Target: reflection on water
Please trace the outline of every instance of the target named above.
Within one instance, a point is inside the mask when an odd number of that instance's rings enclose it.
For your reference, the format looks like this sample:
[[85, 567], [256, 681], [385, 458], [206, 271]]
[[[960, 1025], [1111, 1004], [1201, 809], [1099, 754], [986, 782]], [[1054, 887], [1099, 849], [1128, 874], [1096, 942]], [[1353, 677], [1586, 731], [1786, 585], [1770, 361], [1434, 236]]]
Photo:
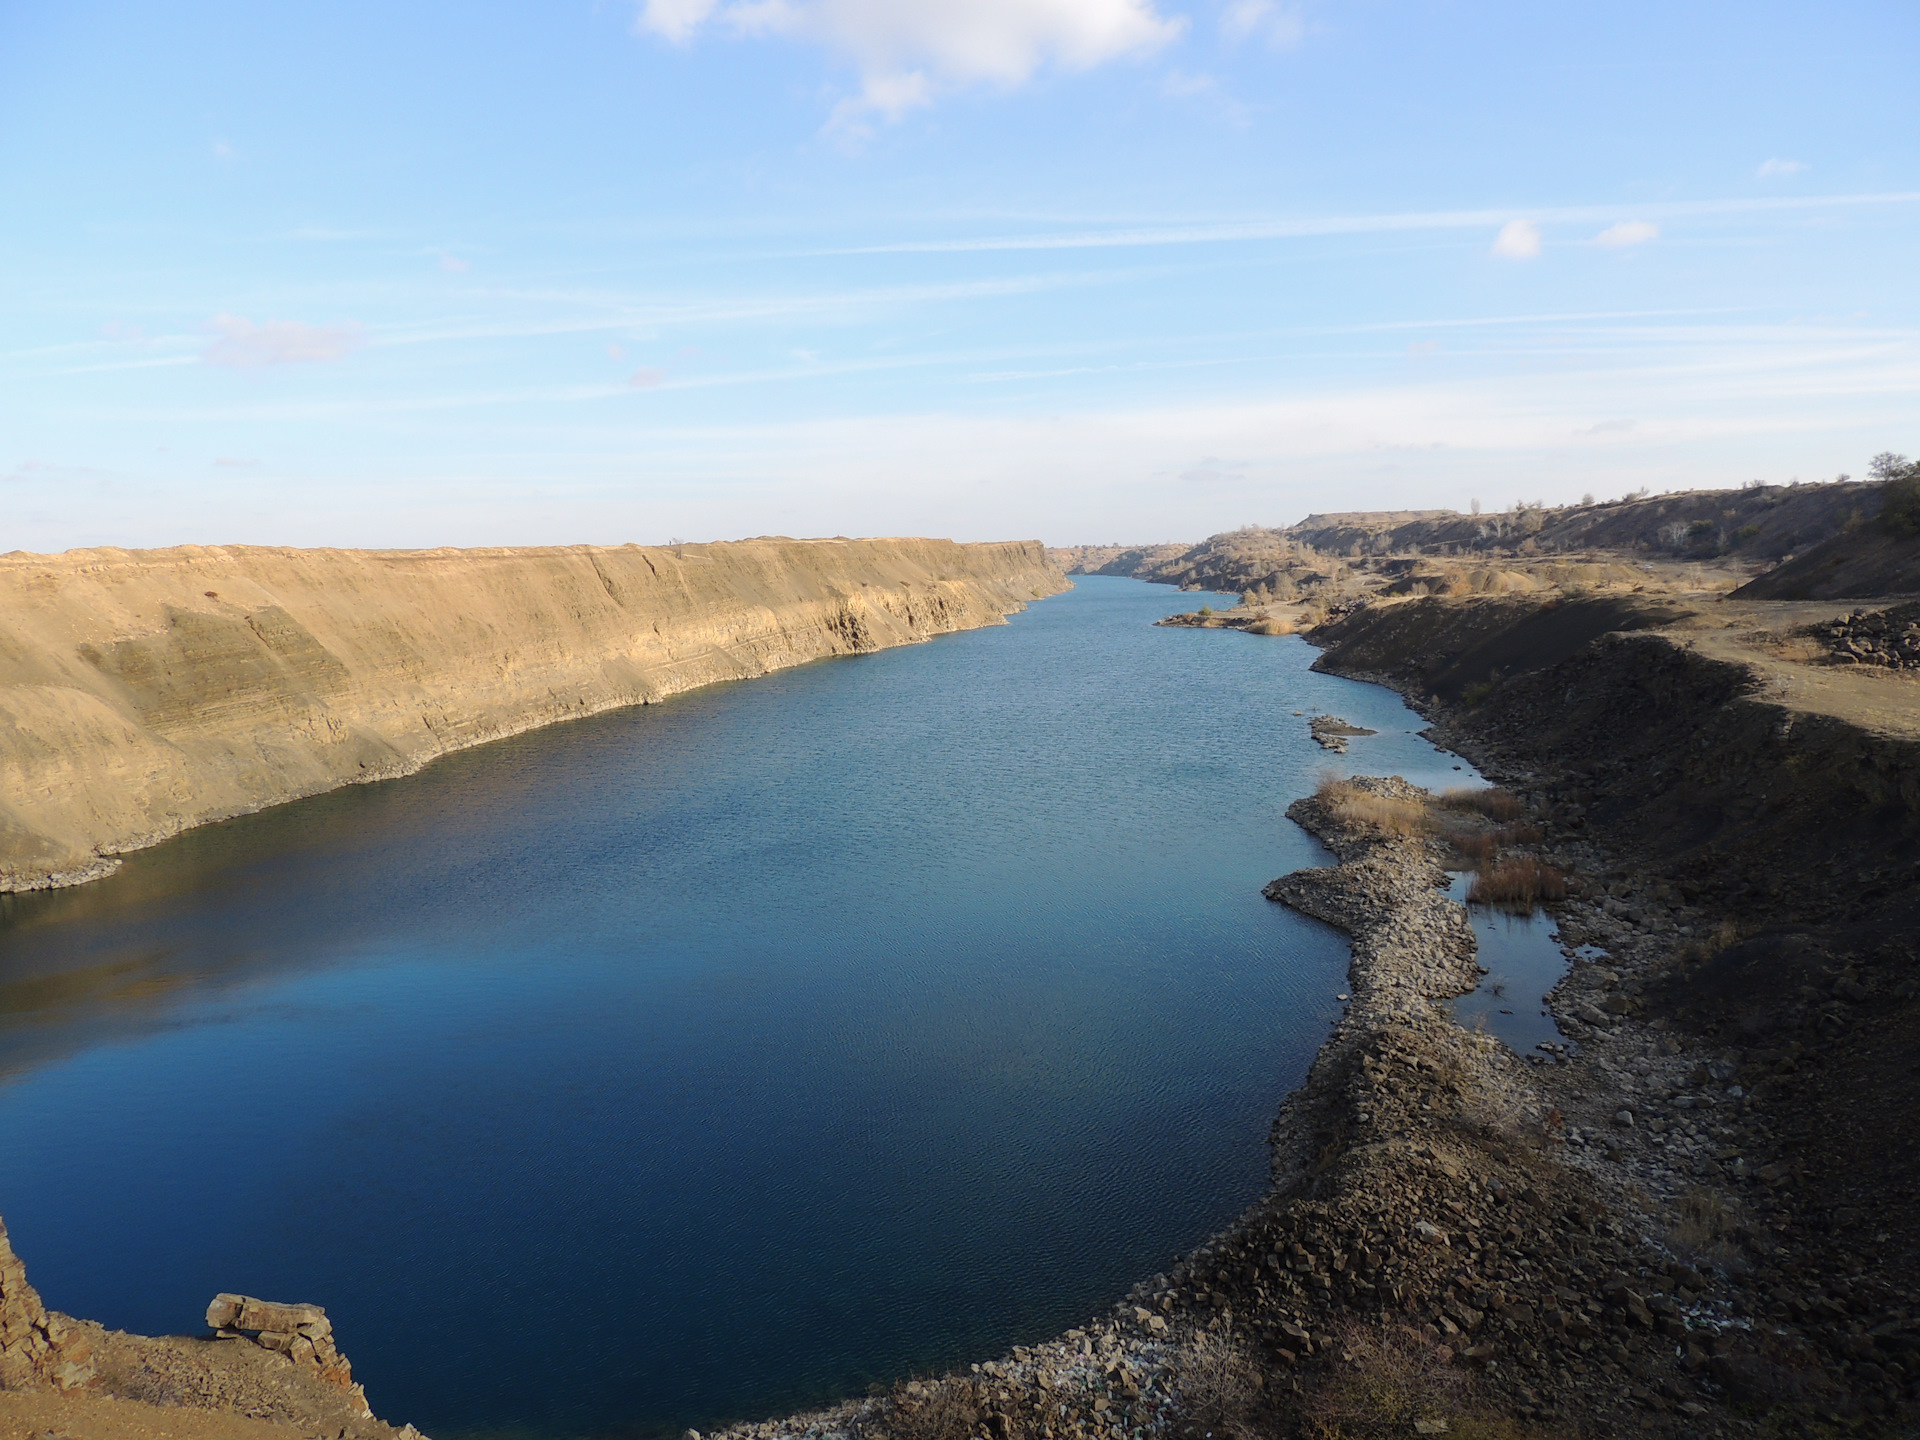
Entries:
[[[1484, 1029], [1521, 1055], [1541, 1058], [1545, 1053], [1568, 1044], [1546, 1006], [1546, 997], [1567, 973], [1568, 962], [1559, 945], [1551, 918], [1539, 907], [1524, 915], [1502, 907], [1476, 904], [1466, 906], [1478, 948], [1478, 962], [1487, 972], [1474, 992], [1454, 998], [1454, 1017], [1470, 1029]], [[1473, 877], [1471, 872], [1457, 872], [1448, 888], [1449, 897], [1464, 905]]]
[[1437, 785], [1456, 777], [1391, 693], [1312, 673], [1304, 642], [1151, 626], [1176, 601], [1169, 589], [1094, 578], [994, 629], [799, 670], [538, 732], [445, 759], [414, 778], [335, 793], [197, 832], [130, 858], [116, 878], [76, 891], [12, 897], [0, 911], [0, 1208], [50, 1305], [148, 1333], [192, 1328], [217, 1289], [324, 1303], [379, 1412], [441, 1438], [508, 1428], [536, 1436], [648, 1433], [793, 1406], [984, 1355], [1076, 1322], [1239, 1211], [1264, 1182], [1266, 1125], [1336, 1013], [1348, 954], [1342, 938], [1259, 895], [1272, 876], [1323, 857], [1282, 814], [1327, 764], [1291, 711], [1334, 712], [1372, 729], [1346, 763]]

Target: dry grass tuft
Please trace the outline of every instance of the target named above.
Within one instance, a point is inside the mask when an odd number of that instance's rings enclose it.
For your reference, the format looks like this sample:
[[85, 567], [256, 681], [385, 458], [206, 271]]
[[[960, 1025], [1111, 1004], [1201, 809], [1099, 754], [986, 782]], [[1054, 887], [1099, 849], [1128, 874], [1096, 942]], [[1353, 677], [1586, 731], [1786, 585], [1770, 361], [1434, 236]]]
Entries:
[[1564, 900], [1567, 894], [1566, 878], [1562, 872], [1537, 859], [1522, 857], [1495, 862], [1475, 876], [1466, 899], [1471, 903], [1531, 908], [1536, 902]]
[[955, 1378], [931, 1382], [910, 1389], [904, 1385], [896, 1388], [881, 1429], [890, 1440], [972, 1440], [981, 1425], [983, 1410], [974, 1382]]
[[1440, 798], [1438, 803], [1445, 808], [1476, 812], [1490, 820], [1505, 823], [1517, 820], [1527, 812], [1524, 803], [1510, 792], [1497, 787], [1482, 788], [1456, 788], [1447, 790]]
[[1415, 837], [1431, 833], [1433, 822], [1426, 806], [1418, 801], [1382, 796], [1355, 786], [1348, 781], [1330, 775], [1322, 778], [1316, 791], [1316, 797], [1346, 823], [1385, 835]]
[[1683, 965], [1699, 964], [1714, 958], [1746, 937], [1747, 931], [1737, 922], [1731, 919], [1723, 919], [1706, 934], [1698, 937], [1681, 948], [1676, 955]]
[[1308, 1394], [1303, 1405], [1302, 1434], [1313, 1440], [1372, 1440], [1415, 1435], [1420, 1422], [1442, 1422], [1449, 1440], [1515, 1440], [1541, 1432], [1491, 1413], [1480, 1399], [1474, 1375], [1451, 1362], [1451, 1353], [1408, 1328], [1352, 1325], [1340, 1333], [1340, 1360]]
[[1738, 1265], [1740, 1256], [1736, 1235], [1741, 1220], [1720, 1192], [1703, 1186], [1689, 1186], [1680, 1197], [1677, 1217], [1667, 1236], [1676, 1250], [1719, 1266]]

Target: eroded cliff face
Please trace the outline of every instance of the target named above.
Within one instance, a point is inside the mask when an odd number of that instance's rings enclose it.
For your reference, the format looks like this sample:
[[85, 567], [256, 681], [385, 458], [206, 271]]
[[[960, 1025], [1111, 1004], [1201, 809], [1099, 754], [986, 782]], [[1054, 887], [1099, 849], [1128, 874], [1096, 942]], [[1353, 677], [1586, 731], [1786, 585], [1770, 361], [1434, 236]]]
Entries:
[[201, 824], [346, 784], [407, 774], [443, 753], [543, 725], [828, 656], [872, 650], [989, 624], [1068, 584], [1037, 542], [967, 545], [920, 539], [794, 541], [765, 539], [704, 546], [406, 551], [215, 547], [0, 555], [0, 892], [76, 883], [111, 871], [113, 856]]

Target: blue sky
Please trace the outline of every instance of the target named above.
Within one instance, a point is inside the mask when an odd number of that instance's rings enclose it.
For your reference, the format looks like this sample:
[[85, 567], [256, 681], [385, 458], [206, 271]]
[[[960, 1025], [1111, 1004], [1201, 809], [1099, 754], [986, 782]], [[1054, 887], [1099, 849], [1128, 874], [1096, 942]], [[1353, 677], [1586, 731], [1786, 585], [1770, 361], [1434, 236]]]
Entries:
[[0, 549], [231, 542], [413, 546], [906, 533], [1080, 541], [1185, 539], [1327, 509], [1484, 504], [1859, 473], [1876, 450], [1920, 451], [1920, 7], [1898, 3], [1559, 6], [1310, 0], [523, 0], [311, 5], [0, 2]]

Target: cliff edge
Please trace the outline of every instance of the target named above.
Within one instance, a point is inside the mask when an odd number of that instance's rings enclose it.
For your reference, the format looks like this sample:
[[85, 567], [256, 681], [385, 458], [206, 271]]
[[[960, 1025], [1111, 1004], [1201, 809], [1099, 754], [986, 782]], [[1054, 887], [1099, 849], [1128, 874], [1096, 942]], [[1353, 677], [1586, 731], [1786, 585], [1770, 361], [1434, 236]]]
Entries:
[[829, 656], [873, 650], [990, 624], [1069, 584], [1036, 541], [966, 545], [931, 539], [797, 540], [775, 538], [702, 545], [406, 551], [310, 550], [237, 546], [0, 555], [0, 892], [79, 883], [111, 872], [115, 856], [202, 824], [348, 784], [407, 774], [444, 753], [548, 724]]

